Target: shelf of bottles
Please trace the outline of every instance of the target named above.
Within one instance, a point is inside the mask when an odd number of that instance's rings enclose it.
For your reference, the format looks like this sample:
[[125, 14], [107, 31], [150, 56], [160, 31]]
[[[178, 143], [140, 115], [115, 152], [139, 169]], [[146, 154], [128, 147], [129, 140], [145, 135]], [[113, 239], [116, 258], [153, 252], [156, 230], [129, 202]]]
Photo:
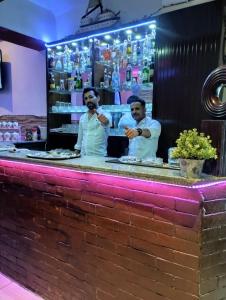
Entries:
[[[56, 104], [51, 107], [50, 113], [53, 114], [59, 114], [57, 113], [63, 114], [82, 113], [87, 112], [87, 107], [85, 106], [76, 106], [69, 104], [71, 103], [66, 103], [62, 101], [57, 101]], [[108, 112], [115, 113], [123, 113], [130, 112], [130, 105], [126, 104], [123, 104], [119, 105], [103, 105], [101, 106], [103, 110]], [[146, 105], [146, 109], [147, 113], [151, 113], [152, 111], [152, 103], [147, 103]]]
[[120, 104], [120, 97], [117, 93], [123, 90], [131, 90], [133, 94], [139, 95], [142, 89], [152, 88], [152, 84], [154, 71], [155, 48], [156, 25], [155, 21], [150, 21], [122, 28], [101, 33], [92, 34], [69, 41], [47, 44], [48, 52], [49, 84], [49, 90], [53, 93], [66, 94], [76, 90], [80, 90], [93, 84], [99, 88], [110, 89], [115, 92], [115, 104]]

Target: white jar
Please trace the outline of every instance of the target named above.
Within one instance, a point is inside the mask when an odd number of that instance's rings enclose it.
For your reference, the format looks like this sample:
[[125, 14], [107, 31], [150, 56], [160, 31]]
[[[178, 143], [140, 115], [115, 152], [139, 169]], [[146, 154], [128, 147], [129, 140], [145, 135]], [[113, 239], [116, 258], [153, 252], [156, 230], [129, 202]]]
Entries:
[[6, 128], [7, 122], [6, 121], [2, 121], [2, 128]]
[[4, 141], [10, 141], [11, 137], [11, 136], [10, 132], [5, 132], [4, 135]]
[[13, 123], [10, 121], [8, 121], [6, 125], [7, 128], [12, 128]]
[[13, 132], [11, 135], [11, 139], [13, 142], [17, 142], [19, 139], [19, 133], [17, 132]]
[[15, 129], [17, 129], [19, 124], [17, 123], [19, 122], [16, 121], [12, 122], [12, 127]]

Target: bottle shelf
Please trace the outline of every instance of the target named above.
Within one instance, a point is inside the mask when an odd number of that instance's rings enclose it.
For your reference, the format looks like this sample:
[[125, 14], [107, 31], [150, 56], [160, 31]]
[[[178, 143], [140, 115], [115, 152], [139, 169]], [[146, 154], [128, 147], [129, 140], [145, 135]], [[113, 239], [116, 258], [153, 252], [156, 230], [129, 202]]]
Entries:
[[49, 90], [50, 93], [58, 94], [65, 95], [71, 95], [71, 92], [66, 90], [67, 91], [61, 90]]
[[[53, 114], [68, 114], [79, 113], [83, 113], [87, 112], [87, 107], [85, 106], [67, 106], [66, 108], [63, 106], [52, 106], [51, 111], [48, 113]], [[103, 105], [100, 107], [104, 110], [103, 111], [114, 113], [126, 113], [130, 112], [130, 105], [126, 104], [123, 104], [119, 105]], [[146, 106], [146, 110], [148, 113], [152, 112], [152, 103], [147, 103]]]
[[71, 72], [69, 72], [66, 70], [58, 70], [54, 68], [48, 68], [49, 72], [52, 72], [62, 74], [71, 74]]
[[[50, 132], [51, 135], [77, 135], [78, 133], [78, 128], [74, 129], [73, 131], [69, 129], [68, 130], [64, 128], [58, 128], [54, 129], [51, 129]], [[118, 136], [127, 138], [126, 137], [124, 131], [124, 129], [114, 128], [110, 128], [109, 135], [110, 136]]]

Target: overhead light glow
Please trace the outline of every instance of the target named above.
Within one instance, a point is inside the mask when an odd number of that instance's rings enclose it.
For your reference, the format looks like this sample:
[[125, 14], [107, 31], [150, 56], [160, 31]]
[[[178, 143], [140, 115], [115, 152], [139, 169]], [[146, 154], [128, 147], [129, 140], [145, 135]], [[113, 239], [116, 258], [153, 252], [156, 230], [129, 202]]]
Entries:
[[102, 42], [101, 45], [102, 46], [107, 46], [107, 43], [106, 42]]
[[135, 38], [136, 40], [140, 40], [141, 39], [141, 35], [136, 35]]
[[152, 20], [153, 21], [148, 21], [132, 25], [124, 27], [117, 29], [95, 34], [89, 35], [85, 37], [74, 39], [66, 41], [57, 42], [51, 43], [46, 43], [45, 46], [48, 47], [55, 47], [58, 45], [63, 45], [74, 42], [77, 42], [93, 38], [97, 38], [97, 37], [106, 35], [118, 32], [130, 30], [134, 28], [138, 28], [144, 26], [149, 26], [153, 25], [154, 26], [153, 28], [157, 27], [156, 26], [156, 21]]
[[156, 24], [152, 23], [154, 24], [150, 24], [149, 27], [151, 29], [155, 29], [156, 28]]
[[127, 35], [132, 34], [132, 30], [131, 29], [127, 29], [129, 30], [126, 30], [126, 33]]
[[110, 35], [106, 35], [103, 37], [107, 40], [110, 40], [111, 38], [111, 36]]
[[61, 48], [62, 50], [62, 46], [61, 45], [57, 45], [56, 48], [60, 50]]

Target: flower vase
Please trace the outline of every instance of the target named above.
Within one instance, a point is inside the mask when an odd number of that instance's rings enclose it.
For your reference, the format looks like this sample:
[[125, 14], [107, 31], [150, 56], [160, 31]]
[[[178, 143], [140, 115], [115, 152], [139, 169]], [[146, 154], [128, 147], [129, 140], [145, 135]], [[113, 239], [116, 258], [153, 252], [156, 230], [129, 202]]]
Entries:
[[180, 159], [180, 170], [181, 176], [188, 178], [200, 178], [202, 172], [203, 166], [205, 160], [187, 159]]

